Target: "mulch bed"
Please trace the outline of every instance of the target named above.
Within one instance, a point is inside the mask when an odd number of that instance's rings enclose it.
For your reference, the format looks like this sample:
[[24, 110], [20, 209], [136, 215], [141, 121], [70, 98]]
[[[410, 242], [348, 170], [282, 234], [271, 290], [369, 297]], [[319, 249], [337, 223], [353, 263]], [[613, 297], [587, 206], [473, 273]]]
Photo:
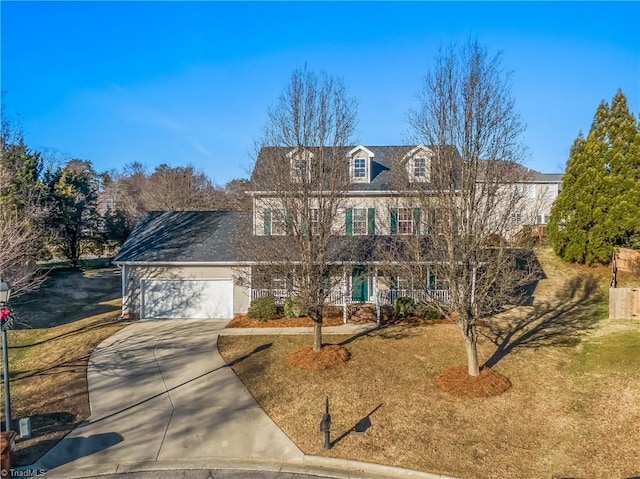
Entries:
[[313, 346], [306, 346], [294, 352], [288, 357], [288, 361], [292, 366], [313, 372], [322, 371], [344, 365], [350, 358], [350, 354], [348, 350], [340, 345], [330, 344], [324, 344], [319, 352], [313, 351]]
[[[269, 328], [292, 327], [311, 327], [314, 323], [309, 317], [290, 318], [280, 317], [274, 319], [262, 321], [263, 320], [248, 319], [245, 314], [238, 314], [228, 323], [227, 328]], [[343, 324], [343, 321], [342, 317], [333, 316], [323, 318], [323, 326], [337, 326]]]
[[456, 396], [466, 398], [482, 398], [496, 396], [505, 392], [511, 388], [511, 382], [505, 377], [494, 371], [488, 367], [481, 368], [479, 376], [469, 376], [467, 364], [446, 369], [436, 377], [434, 379], [436, 384], [443, 390]]

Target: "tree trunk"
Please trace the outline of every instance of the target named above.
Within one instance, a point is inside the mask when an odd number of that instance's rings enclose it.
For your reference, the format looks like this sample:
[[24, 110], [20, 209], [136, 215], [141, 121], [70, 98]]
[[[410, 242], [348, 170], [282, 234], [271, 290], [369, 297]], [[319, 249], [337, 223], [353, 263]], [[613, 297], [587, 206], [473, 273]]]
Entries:
[[314, 336], [313, 351], [318, 352], [321, 350], [322, 344], [322, 320], [318, 321], [314, 318]]
[[477, 340], [474, 338], [470, 338], [465, 335], [465, 344], [467, 353], [468, 363], [468, 372], [470, 376], [477, 376], [480, 374], [478, 358], [477, 347]]

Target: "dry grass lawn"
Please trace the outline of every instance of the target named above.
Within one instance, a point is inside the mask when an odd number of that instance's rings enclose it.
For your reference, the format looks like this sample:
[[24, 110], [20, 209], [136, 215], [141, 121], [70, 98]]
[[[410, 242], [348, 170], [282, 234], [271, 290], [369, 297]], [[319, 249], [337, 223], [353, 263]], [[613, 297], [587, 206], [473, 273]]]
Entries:
[[[464, 345], [455, 324], [413, 325], [392, 325], [357, 338], [328, 336], [324, 340], [343, 344], [352, 355], [343, 367], [312, 373], [292, 367], [286, 359], [295, 351], [309, 343], [310, 336], [280, 336], [220, 337], [219, 347], [227, 362], [250, 352], [260, 345], [272, 343], [271, 347], [252, 355], [233, 368], [271, 418], [307, 453], [368, 461], [469, 478], [627, 478], [640, 476], [640, 323], [605, 319], [608, 278], [607, 269], [572, 269], [554, 258], [547, 250], [539, 253], [547, 278], [537, 285], [533, 306], [516, 308], [484, 326], [479, 346], [481, 360], [511, 381], [513, 387], [500, 396], [482, 399], [462, 399], [441, 391], [433, 380], [444, 369], [465, 363]], [[331, 401], [333, 449], [325, 452], [319, 426], [326, 395]]]
[[8, 331], [11, 397], [14, 422], [21, 417], [32, 417], [32, 439], [17, 441], [15, 459], [16, 464], [31, 464], [82, 421], [90, 415], [86, 376], [86, 369], [90, 354], [100, 342], [122, 328], [128, 323], [118, 320], [120, 313], [120, 299], [112, 299], [114, 284], [117, 292], [119, 285], [117, 272], [113, 268], [93, 271], [58, 271], [49, 278], [40, 292], [16, 301], [16, 309], [22, 322], [19, 329]]

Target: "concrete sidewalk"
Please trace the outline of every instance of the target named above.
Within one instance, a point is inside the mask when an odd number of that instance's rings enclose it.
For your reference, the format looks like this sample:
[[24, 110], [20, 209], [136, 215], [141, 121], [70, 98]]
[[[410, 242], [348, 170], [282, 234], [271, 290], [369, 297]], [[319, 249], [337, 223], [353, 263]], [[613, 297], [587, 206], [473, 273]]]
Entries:
[[47, 478], [72, 477], [71, 472], [80, 469], [114, 473], [121, 463], [191, 461], [216, 458], [233, 458], [247, 460], [268, 458], [273, 461], [301, 463], [304, 455], [261, 409], [232, 370], [223, 361], [217, 350], [217, 336], [227, 323], [223, 321], [173, 321], [145, 321], [133, 324], [103, 342], [92, 354], [88, 368], [89, 395], [92, 414], [88, 421], [74, 430], [32, 467], [49, 470]]

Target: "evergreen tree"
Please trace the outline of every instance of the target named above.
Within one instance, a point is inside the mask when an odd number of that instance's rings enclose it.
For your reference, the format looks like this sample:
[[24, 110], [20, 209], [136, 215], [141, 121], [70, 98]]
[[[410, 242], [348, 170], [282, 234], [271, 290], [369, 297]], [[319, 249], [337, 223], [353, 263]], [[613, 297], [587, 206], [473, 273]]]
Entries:
[[580, 134], [572, 146], [560, 193], [552, 208], [548, 231], [550, 241], [557, 254], [567, 261], [588, 264], [597, 262], [606, 263], [610, 261], [614, 247], [625, 247], [638, 246], [640, 240], [640, 134], [636, 120], [629, 111], [624, 93], [617, 91], [610, 108], [605, 101], [599, 104], [587, 139]]
[[44, 190], [44, 186], [41, 180], [43, 162], [40, 153], [32, 151], [26, 146], [22, 138], [16, 143], [7, 143], [3, 141], [0, 165], [3, 180], [0, 185], [0, 206], [21, 215], [29, 206], [40, 203]]
[[76, 267], [79, 258], [82, 254], [95, 247], [101, 239], [100, 216], [97, 209], [97, 201], [98, 181], [97, 176], [90, 162], [81, 160], [70, 160], [65, 167], [47, 172], [47, 182], [49, 189], [49, 202], [50, 212], [48, 220], [49, 227], [56, 239], [56, 245], [59, 251]]

